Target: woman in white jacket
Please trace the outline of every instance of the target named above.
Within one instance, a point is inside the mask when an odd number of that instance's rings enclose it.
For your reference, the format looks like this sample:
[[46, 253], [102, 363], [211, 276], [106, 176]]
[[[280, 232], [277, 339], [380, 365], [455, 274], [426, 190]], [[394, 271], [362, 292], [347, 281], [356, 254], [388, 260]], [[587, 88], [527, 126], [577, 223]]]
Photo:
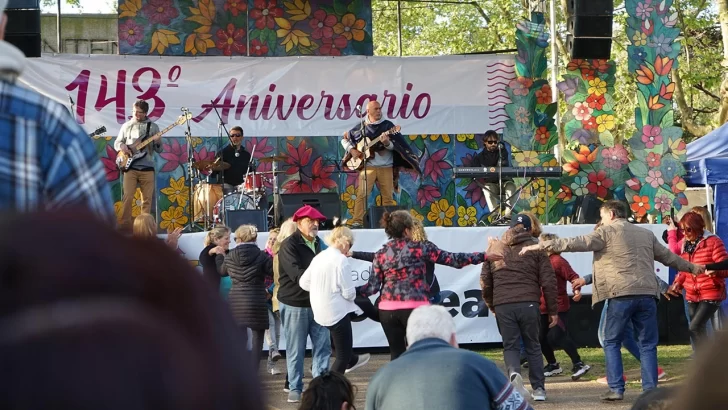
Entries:
[[363, 313], [354, 302], [356, 295], [355, 286], [352, 280], [347, 255], [353, 244], [353, 235], [351, 230], [344, 226], [337, 226], [326, 239], [328, 248], [315, 256], [299, 281], [300, 287], [310, 293], [310, 301], [315, 320], [319, 325], [327, 327], [331, 333], [335, 350], [335, 361], [331, 369], [342, 374], [353, 370], [367, 363], [370, 359], [370, 354], [358, 355], [353, 354], [353, 340], [351, 322], [351, 317]]

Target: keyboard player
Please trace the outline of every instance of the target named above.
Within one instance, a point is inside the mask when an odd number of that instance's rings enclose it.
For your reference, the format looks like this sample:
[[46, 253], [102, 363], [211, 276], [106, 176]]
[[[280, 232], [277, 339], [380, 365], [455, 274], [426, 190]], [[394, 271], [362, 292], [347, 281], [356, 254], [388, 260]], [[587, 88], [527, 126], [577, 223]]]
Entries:
[[[503, 187], [499, 186], [498, 173], [498, 169], [499, 159], [501, 167], [506, 167], [510, 166], [510, 157], [506, 148], [499, 138], [499, 135], [493, 130], [489, 130], [485, 132], [484, 141], [484, 149], [473, 157], [472, 166], [481, 167], [496, 168], [492, 177], [486, 177], [481, 180], [484, 195], [490, 212], [495, 211], [501, 202], [499, 197], [503, 194], [503, 200], [505, 201], [513, 196], [516, 188], [511, 178], [502, 178]], [[506, 202], [508, 206], [504, 210], [502, 216], [509, 217], [511, 212], [512, 207], [510, 203]]]

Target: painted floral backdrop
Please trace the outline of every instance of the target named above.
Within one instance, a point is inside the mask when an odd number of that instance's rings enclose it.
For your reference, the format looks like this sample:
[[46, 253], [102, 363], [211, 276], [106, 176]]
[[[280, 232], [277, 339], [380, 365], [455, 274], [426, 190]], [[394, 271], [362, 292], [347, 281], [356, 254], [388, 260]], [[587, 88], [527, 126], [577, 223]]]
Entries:
[[337, 56], [348, 55], [373, 55], [371, 0], [227, 0], [119, 0], [119, 54], [191, 56], [281, 56], [304, 55]]

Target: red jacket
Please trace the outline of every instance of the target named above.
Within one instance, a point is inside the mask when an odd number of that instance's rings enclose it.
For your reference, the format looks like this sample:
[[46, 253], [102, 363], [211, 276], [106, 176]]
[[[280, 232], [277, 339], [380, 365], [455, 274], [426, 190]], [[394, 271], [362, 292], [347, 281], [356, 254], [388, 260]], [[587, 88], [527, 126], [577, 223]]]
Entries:
[[[567, 281], [570, 282], [575, 279], [579, 278], [579, 276], [572, 268], [568, 261], [561, 256], [556, 254], [553, 254], [548, 257], [555, 272], [557, 283], [557, 297], [558, 313], [567, 312], [570, 308], [570, 301], [567, 292]], [[547, 311], [543, 292], [541, 296], [540, 308], [541, 314], [547, 314]]]
[[[728, 277], [728, 271], [717, 271], [715, 276], [711, 277], [705, 274], [696, 275], [681, 271], [675, 279], [674, 284], [677, 290], [686, 289], [686, 299], [690, 302], [698, 302], [708, 300], [721, 301], [726, 298], [725, 278]], [[703, 265], [728, 259], [728, 254], [721, 239], [706, 230], [692, 255], [684, 252], [684, 239], [678, 241], [676, 231], [668, 231], [668, 243], [673, 251], [678, 249], [678, 254], [684, 259], [698, 265]]]

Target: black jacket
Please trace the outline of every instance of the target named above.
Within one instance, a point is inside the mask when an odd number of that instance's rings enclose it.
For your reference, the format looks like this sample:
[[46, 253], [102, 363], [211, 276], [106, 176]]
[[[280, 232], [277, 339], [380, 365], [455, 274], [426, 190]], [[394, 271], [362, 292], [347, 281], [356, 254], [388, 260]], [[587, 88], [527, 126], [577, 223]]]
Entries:
[[299, 281], [301, 277], [310, 264], [312, 260], [321, 250], [321, 241], [317, 236], [315, 239], [315, 252], [306, 244], [300, 231], [297, 231], [282, 242], [278, 251], [279, 271], [279, 287], [277, 295], [279, 302], [296, 307], [311, 307], [310, 303], [309, 292], [302, 289], [299, 285]]
[[[484, 148], [483, 150], [474, 156], [470, 166], [477, 167], [498, 167], [499, 152], [497, 150], [492, 152]], [[503, 145], [500, 149], [500, 157], [501, 161], [500, 163], [502, 167], [506, 167], [510, 166], [510, 158], [507, 150]], [[487, 182], [498, 182], [497, 173], [495, 177], [482, 178]], [[510, 180], [510, 178], [502, 178], [505, 180]]]
[[224, 259], [224, 255], [217, 255], [219, 254], [210, 255], [209, 251], [217, 246], [212, 244], [204, 248], [199, 255], [199, 262], [203, 269], [203, 275], [212, 285], [215, 291], [218, 291], [220, 284], [220, 272]]
[[[239, 156], [235, 156], [236, 150], [231, 144], [224, 147], [222, 151], [222, 160], [232, 166], [224, 171], [224, 183], [236, 186], [242, 184], [249, 167], [251, 158], [251, 154], [241, 145], [238, 151]], [[214, 172], [218, 177], [218, 182], [222, 184], [222, 178], [220, 178], [220, 172]]]
[[226, 257], [221, 270], [222, 276], [231, 276], [232, 284], [228, 300], [234, 319], [238, 325], [248, 327], [255, 330], [261, 330], [268, 329], [268, 318], [266, 294], [264, 281], [266, 276], [273, 276], [273, 258], [264, 251], [260, 250], [256, 244], [242, 244], [230, 250]]

